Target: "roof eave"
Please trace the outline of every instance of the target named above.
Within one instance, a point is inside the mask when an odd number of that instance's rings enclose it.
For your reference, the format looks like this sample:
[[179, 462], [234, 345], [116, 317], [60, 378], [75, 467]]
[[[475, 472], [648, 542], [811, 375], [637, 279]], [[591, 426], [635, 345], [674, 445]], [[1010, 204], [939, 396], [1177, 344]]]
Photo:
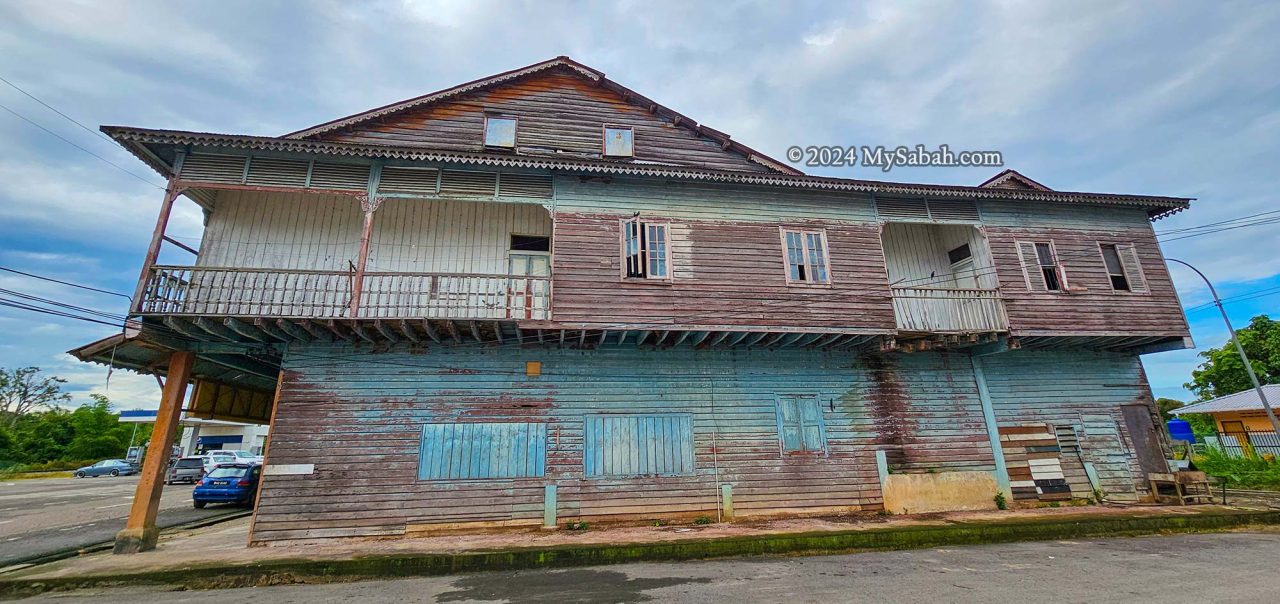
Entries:
[[201, 145], [353, 157], [396, 159], [504, 167], [561, 170], [590, 173], [661, 177], [761, 185], [861, 192], [882, 195], [897, 195], [1132, 205], [1146, 207], [1152, 219], [1170, 215], [1187, 208], [1193, 198], [1184, 198], [1061, 191], [1044, 191], [847, 179], [807, 175], [728, 171], [669, 165], [642, 164], [534, 156], [492, 155], [406, 147], [377, 146], [319, 141], [151, 129], [117, 126], [103, 126], [101, 130], [167, 176], [168, 167], [155, 165], [137, 152], [144, 144]]

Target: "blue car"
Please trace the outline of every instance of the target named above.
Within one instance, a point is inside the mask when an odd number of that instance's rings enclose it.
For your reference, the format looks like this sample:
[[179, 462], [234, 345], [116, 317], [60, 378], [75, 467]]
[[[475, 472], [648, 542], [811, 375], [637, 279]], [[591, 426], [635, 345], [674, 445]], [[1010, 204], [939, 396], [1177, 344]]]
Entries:
[[261, 465], [254, 463], [230, 463], [218, 465], [202, 478], [193, 491], [193, 503], [195, 508], [200, 509], [211, 503], [231, 503], [252, 506], [255, 499], [261, 473]]
[[117, 459], [107, 459], [99, 462], [90, 466], [79, 468], [74, 473], [74, 477], [79, 478], [105, 476], [112, 476], [131, 475], [137, 473], [137, 467], [123, 460]]

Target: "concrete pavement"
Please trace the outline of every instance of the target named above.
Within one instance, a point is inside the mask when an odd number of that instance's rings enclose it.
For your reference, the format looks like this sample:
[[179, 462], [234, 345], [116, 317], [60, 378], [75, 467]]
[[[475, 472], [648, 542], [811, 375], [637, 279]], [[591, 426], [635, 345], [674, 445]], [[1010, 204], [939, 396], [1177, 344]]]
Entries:
[[390, 581], [173, 592], [157, 588], [108, 589], [41, 595], [29, 602], [137, 601], [199, 603], [268, 602], [274, 604], [310, 604], [393, 601], [570, 603], [575, 602], [823, 602], [1017, 602], [1156, 601], [1164, 603], [1243, 602], [1254, 603], [1274, 600], [1277, 587], [1275, 565], [1280, 556], [1280, 531], [1268, 529], [1258, 531], [1152, 537], [1016, 543], [891, 552], [796, 558], [761, 557], [674, 563], [642, 563], [572, 569], [495, 572]]
[[[70, 548], [83, 547], [111, 540], [124, 525], [138, 481], [138, 476], [122, 477], [36, 479], [0, 481], [0, 568], [37, 556]], [[192, 508], [190, 499], [191, 485], [165, 486], [158, 523], [162, 528], [236, 512], [242, 509], [219, 506], [198, 510]]]

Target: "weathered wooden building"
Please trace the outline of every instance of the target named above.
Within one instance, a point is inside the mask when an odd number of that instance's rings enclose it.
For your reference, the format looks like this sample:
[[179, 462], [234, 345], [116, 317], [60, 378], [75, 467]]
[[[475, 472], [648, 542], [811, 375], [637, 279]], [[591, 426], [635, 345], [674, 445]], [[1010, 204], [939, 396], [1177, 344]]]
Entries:
[[[188, 381], [196, 385], [186, 406], [190, 415], [272, 423], [266, 466], [252, 532], [254, 542], [415, 533], [449, 527], [552, 524], [569, 520], [637, 520], [930, 508], [929, 488], [964, 489], [981, 505], [1002, 490], [1010, 499], [1141, 498], [1147, 471], [1166, 471], [1139, 354], [1189, 346], [1188, 329], [1150, 223], [1189, 205], [1181, 198], [1055, 191], [1010, 170], [977, 187], [875, 182], [805, 175], [608, 79], [598, 71], [562, 57], [275, 138], [106, 126], [102, 130], [170, 181], [135, 299], [137, 330], [72, 352], [83, 358], [167, 375], [165, 408], [177, 409]], [[181, 195], [204, 208], [207, 230], [190, 263], [158, 264], [170, 207]], [[136, 508], [129, 537], [146, 547], [147, 508]]]

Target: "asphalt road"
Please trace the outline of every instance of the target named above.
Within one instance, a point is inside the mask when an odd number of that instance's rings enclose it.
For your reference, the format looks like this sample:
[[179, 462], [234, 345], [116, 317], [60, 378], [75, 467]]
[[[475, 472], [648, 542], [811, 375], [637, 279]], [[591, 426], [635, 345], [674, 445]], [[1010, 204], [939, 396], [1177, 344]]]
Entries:
[[1008, 544], [910, 551], [796, 558], [749, 558], [699, 562], [634, 564], [562, 570], [487, 573], [390, 581], [178, 592], [131, 588], [39, 596], [33, 601], [62, 602], [130, 601], [204, 603], [257, 602], [275, 604], [430, 601], [441, 602], [631, 603], [638, 602], [821, 602], [917, 602], [936, 604], [951, 602], [1158, 602], [1162, 604], [1218, 602], [1274, 602], [1280, 586], [1275, 567], [1280, 557], [1280, 531], [1261, 533], [1233, 533]]
[[[71, 478], [17, 480], [0, 482], [0, 568], [33, 557], [73, 547], [82, 547], [111, 540], [124, 525], [138, 481], [138, 476], [127, 477]], [[164, 488], [158, 522], [161, 528], [243, 510], [224, 506], [215, 506], [195, 511], [190, 502], [191, 485], [171, 485]]]

